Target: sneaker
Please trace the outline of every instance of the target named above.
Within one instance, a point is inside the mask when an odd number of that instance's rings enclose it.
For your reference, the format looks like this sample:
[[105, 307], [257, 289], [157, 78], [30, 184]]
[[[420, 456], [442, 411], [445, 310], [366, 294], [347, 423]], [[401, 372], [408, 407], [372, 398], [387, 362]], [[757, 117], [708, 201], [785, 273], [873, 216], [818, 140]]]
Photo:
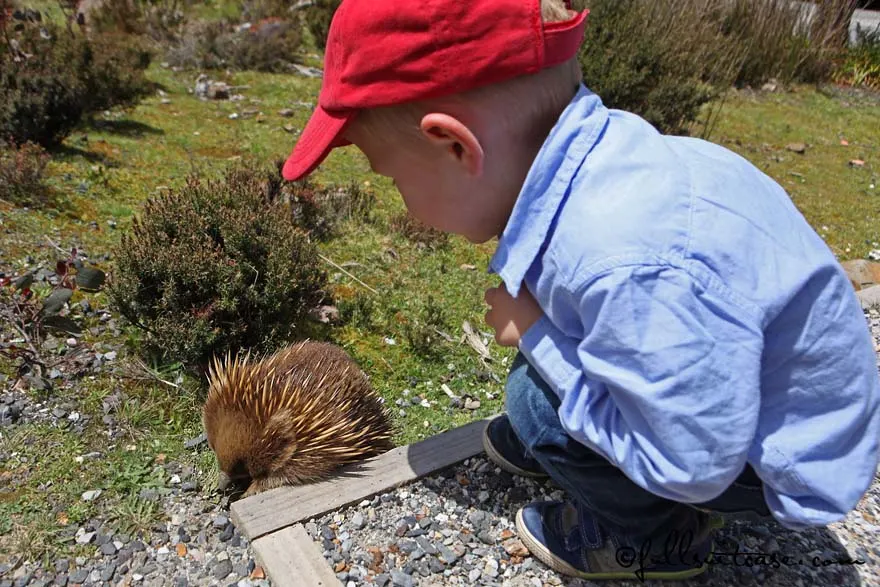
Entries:
[[490, 421], [484, 430], [483, 439], [484, 450], [490, 460], [509, 473], [521, 476], [535, 478], [548, 477], [538, 462], [527, 454], [526, 450], [512, 429], [507, 415], [503, 414]]
[[[585, 508], [564, 502], [537, 502], [521, 508], [516, 515], [516, 525], [519, 537], [532, 555], [557, 572], [586, 580], [666, 579], [675, 580], [687, 579], [703, 573], [707, 570], [713, 546], [710, 535], [699, 544], [690, 546], [682, 540], [668, 548], [668, 555], [651, 558], [643, 555], [638, 549], [627, 546], [620, 538], [602, 528], [594, 516]], [[686, 550], [682, 557], [680, 545]]]

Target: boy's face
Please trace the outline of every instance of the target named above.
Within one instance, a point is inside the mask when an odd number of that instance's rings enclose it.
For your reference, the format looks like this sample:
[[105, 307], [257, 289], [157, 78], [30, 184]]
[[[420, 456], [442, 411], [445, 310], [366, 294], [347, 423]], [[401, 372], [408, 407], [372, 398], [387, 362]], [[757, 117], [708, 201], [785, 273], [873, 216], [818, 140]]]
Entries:
[[392, 179], [411, 215], [425, 224], [441, 231], [462, 235], [473, 243], [482, 243], [500, 235], [506, 225], [513, 203], [497, 196], [483, 170], [483, 154], [479, 144], [464, 138], [460, 142], [448, 134], [439, 138], [424, 138], [419, 146], [410, 136], [407, 140], [397, 140], [386, 137], [378, 137], [365, 131], [356, 124], [352, 124], [344, 136], [362, 151], [369, 161], [374, 172]]

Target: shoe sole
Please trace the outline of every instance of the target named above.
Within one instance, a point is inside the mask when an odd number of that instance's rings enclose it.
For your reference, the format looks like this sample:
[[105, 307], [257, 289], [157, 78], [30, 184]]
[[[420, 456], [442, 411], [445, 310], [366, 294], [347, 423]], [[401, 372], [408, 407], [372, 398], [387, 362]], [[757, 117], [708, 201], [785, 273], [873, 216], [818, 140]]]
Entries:
[[[518, 536], [532, 555], [554, 571], [572, 577], [590, 580], [678, 580], [691, 578], [708, 571], [709, 565], [707, 561], [699, 567], [682, 571], [645, 571], [640, 578], [636, 572], [626, 571], [616, 571], [601, 573], [594, 573], [579, 571], [564, 560], [556, 556], [533, 536], [526, 527], [522, 518], [522, 507], [517, 513], [515, 520]], [[711, 550], [715, 548], [713, 543], [710, 549], [710, 555], [706, 558], [711, 561]]]
[[519, 468], [505, 459], [494, 447], [491, 442], [488, 434], [489, 424], [487, 424], [484, 429], [482, 439], [483, 447], [489, 459], [501, 468], [509, 473], [523, 477], [536, 478], [545, 478], [549, 476], [545, 473], [537, 473]]

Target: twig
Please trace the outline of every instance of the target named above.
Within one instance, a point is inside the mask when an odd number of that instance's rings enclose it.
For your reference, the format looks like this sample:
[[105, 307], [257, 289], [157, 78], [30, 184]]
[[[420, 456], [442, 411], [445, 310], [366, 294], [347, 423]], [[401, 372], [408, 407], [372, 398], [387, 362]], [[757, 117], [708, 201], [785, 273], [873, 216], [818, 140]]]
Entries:
[[49, 244], [54, 248], [61, 253], [65, 255], [69, 255], [71, 251], [66, 251], [59, 246], [58, 244], [53, 241], [46, 235], [44, 235], [44, 237]]
[[182, 389], [178, 384], [165, 380], [157, 373], [153, 371], [144, 363], [140, 360], [136, 358], [135, 362], [141, 369], [153, 379], [162, 383], [170, 386], [176, 389]]
[[319, 257], [326, 262], [330, 264], [344, 273], [353, 279], [373, 293], [379, 296], [379, 292], [372, 288], [352, 274], [334, 262], [323, 255], [319, 253]]

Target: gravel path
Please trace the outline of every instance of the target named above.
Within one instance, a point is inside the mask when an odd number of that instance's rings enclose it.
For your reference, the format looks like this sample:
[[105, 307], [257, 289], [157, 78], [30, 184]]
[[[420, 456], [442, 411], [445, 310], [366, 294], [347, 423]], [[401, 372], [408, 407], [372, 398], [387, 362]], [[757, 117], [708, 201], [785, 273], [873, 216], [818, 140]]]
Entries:
[[[444, 471], [337, 512], [307, 522], [306, 527], [345, 587], [374, 586], [389, 587], [459, 585], [495, 585], [507, 587], [584, 586], [590, 583], [564, 578], [531, 557], [516, 536], [513, 520], [518, 508], [536, 499], [560, 499], [563, 493], [550, 482], [513, 477], [497, 468], [481, 455]], [[228, 518], [228, 501], [198, 488], [193, 471], [169, 462], [170, 486], [161, 492], [142, 492], [140, 498], [160, 503], [166, 518], [151, 530], [148, 539], [138, 540], [119, 534], [101, 519], [58, 536], [94, 546], [91, 558], [49, 560], [49, 565], [29, 561], [11, 569], [0, 564], [0, 587], [85, 585], [171, 587], [220, 585], [226, 587], [270, 586], [261, 568], [256, 565], [247, 540], [239, 534]], [[767, 561], [738, 559], [735, 563], [719, 564], [687, 585], [726, 586], [736, 584], [799, 587], [822, 585], [880, 587], [880, 472], [856, 510], [842, 522], [797, 534], [771, 522], [756, 523], [730, 518], [716, 537], [716, 551], [776, 554], [776, 561], [786, 557], [804, 563], [775, 567]], [[9, 393], [0, 398], [0, 416], [15, 421], [55, 417], [68, 419], [75, 428], [84, 424], [71, 411], [30, 402], [24, 396]], [[880, 311], [865, 312], [880, 350]], [[862, 564], [813, 565], [814, 556], [820, 561], [856, 560]], [[634, 582], [602, 582], [595, 585], [638, 585]], [[647, 582], [674, 587], [685, 583]], [[12, 456], [0, 454], [0, 465]]]

